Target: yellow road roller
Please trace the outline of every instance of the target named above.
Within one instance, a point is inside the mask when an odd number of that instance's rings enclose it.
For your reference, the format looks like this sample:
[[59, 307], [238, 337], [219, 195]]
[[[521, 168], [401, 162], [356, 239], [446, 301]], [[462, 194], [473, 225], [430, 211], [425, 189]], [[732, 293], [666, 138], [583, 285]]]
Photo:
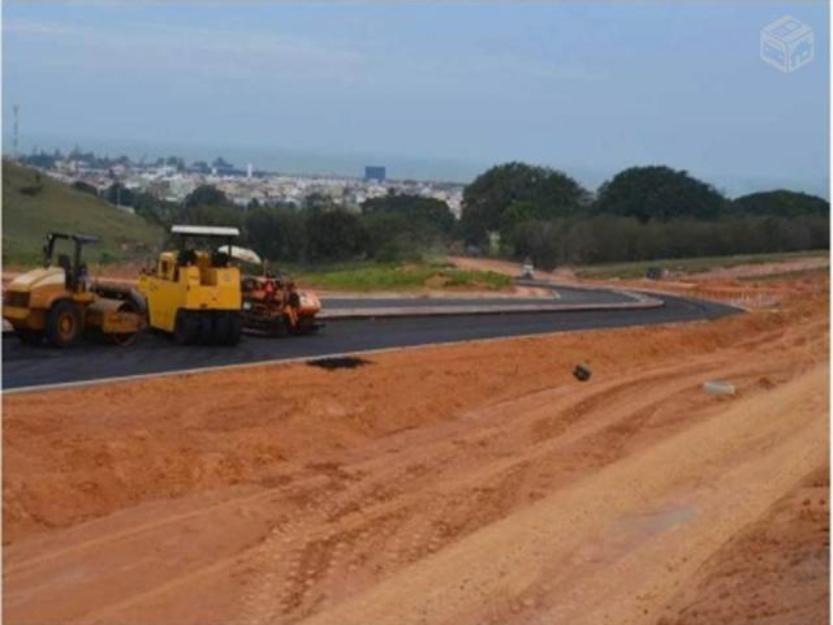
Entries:
[[[116, 344], [130, 344], [144, 325], [143, 301], [140, 295], [128, 287], [106, 286], [94, 283], [89, 276], [86, 264], [82, 260], [82, 250], [85, 245], [98, 242], [98, 238], [90, 235], [53, 232], [47, 235], [43, 248], [43, 267], [26, 272], [12, 280], [3, 295], [2, 316], [13, 328], [16, 335], [26, 344], [38, 344], [45, 338], [55, 347], [68, 347], [75, 343], [84, 333], [97, 334]], [[66, 254], [59, 254], [55, 263], [53, 257], [56, 243], [62, 240], [71, 241], [74, 246], [73, 258]]]
[[230, 249], [235, 238], [239, 236], [239, 229], [231, 227], [175, 225], [171, 228], [176, 250], [162, 252], [154, 268], [143, 272], [139, 280], [138, 290], [146, 298], [149, 327], [172, 335], [178, 344], [219, 344], [232, 345], [239, 342], [242, 328], [241, 311], [242, 296], [240, 270], [231, 264], [229, 253], [214, 250], [218, 241], [225, 243]]

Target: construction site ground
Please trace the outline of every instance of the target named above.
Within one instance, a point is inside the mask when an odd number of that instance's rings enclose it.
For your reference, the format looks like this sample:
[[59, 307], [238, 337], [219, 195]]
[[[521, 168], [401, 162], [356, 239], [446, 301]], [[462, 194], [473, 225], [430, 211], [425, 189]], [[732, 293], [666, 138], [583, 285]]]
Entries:
[[[4, 397], [4, 622], [12, 624], [75, 623], [167, 624], [322, 623], [367, 625], [544, 623], [599, 624], [828, 623], [828, 447], [828, 279], [816, 272], [763, 283], [727, 278], [685, 286], [692, 295], [758, 302], [749, 313], [708, 322], [509, 339], [370, 355], [353, 366], [327, 370], [301, 363], [206, 373]], [[709, 395], [702, 388], [708, 380], [726, 380], [735, 386], [735, 395]], [[593, 377], [581, 383], [571, 375], [577, 363], [587, 363]]]

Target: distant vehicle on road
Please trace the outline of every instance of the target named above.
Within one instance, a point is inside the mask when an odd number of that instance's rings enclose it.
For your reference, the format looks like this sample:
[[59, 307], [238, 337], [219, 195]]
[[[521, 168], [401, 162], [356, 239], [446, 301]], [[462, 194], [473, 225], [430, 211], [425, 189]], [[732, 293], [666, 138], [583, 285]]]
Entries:
[[535, 271], [534, 266], [531, 260], [527, 259], [522, 266], [521, 271], [521, 278], [530, 279], [534, 279], [534, 273]]
[[645, 276], [647, 279], [654, 280], [661, 280], [667, 277], [668, 271], [662, 267], [656, 266], [651, 266], [646, 269]]

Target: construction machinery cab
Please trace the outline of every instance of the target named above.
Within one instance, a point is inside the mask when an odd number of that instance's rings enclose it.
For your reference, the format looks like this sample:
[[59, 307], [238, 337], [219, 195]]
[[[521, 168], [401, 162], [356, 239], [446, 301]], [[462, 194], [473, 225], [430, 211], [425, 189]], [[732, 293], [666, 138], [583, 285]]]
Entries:
[[[200, 271], [200, 283], [213, 282], [211, 269], [223, 269], [229, 266], [229, 255], [220, 251], [210, 251], [214, 244], [212, 240], [219, 239], [226, 242], [226, 247], [231, 249], [233, 239], [239, 236], [239, 229], [232, 227], [174, 225], [171, 230], [176, 250], [172, 269], [169, 264], [171, 259], [165, 258], [166, 252], [160, 258], [160, 263], [165, 262], [166, 266], [159, 269], [160, 277], [163, 273], [173, 280], [179, 280], [179, 269], [185, 267], [197, 267]], [[200, 241], [206, 241], [206, 245], [200, 245]]]
[[79, 234], [69, 234], [57, 232], [47, 233], [43, 247], [43, 268], [48, 268], [52, 266], [52, 261], [55, 250], [56, 242], [60, 240], [71, 240], [74, 245], [73, 261], [68, 255], [63, 253], [58, 255], [56, 265], [64, 270], [66, 288], [71, 291], [86, 290], [89, 285], [89, 276], [87, 266], [82, 260], [83, 245], [99, 243], [99, 238], [93, 235]]

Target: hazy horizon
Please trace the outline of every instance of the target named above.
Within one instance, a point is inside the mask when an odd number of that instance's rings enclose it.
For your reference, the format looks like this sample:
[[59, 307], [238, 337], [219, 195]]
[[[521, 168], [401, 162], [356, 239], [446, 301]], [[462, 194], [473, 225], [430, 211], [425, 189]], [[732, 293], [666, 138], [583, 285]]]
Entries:
[[[591, 189], [621, 169], [632, 165], [663, 164], [688, 171], [732, 195], [781, 186], [828, 196], [829, 35], [826, 3], [580, 5], [571, 3], [427, 5], [294, 5], [290, 4], [198, 5], [125, 4], [105, 2], [49, 5], [5, 2], [3, 9], [3, 151], [9, 150], [13, 103], [20, 105], [20, 150], [80, 147], [110, 154], [155, 157], [173, 153], [191, 160], [225, 156], [234, 162], [293, 173], [360, 175], [363, 164], [386, 164], [390, 177], [466, 181], [493, 163], [522, 160], [563, 170]], [[814, 29], [815, 60], [791, 73], [781, 72], [759, 59], [760, 29], [787, 13]]]

